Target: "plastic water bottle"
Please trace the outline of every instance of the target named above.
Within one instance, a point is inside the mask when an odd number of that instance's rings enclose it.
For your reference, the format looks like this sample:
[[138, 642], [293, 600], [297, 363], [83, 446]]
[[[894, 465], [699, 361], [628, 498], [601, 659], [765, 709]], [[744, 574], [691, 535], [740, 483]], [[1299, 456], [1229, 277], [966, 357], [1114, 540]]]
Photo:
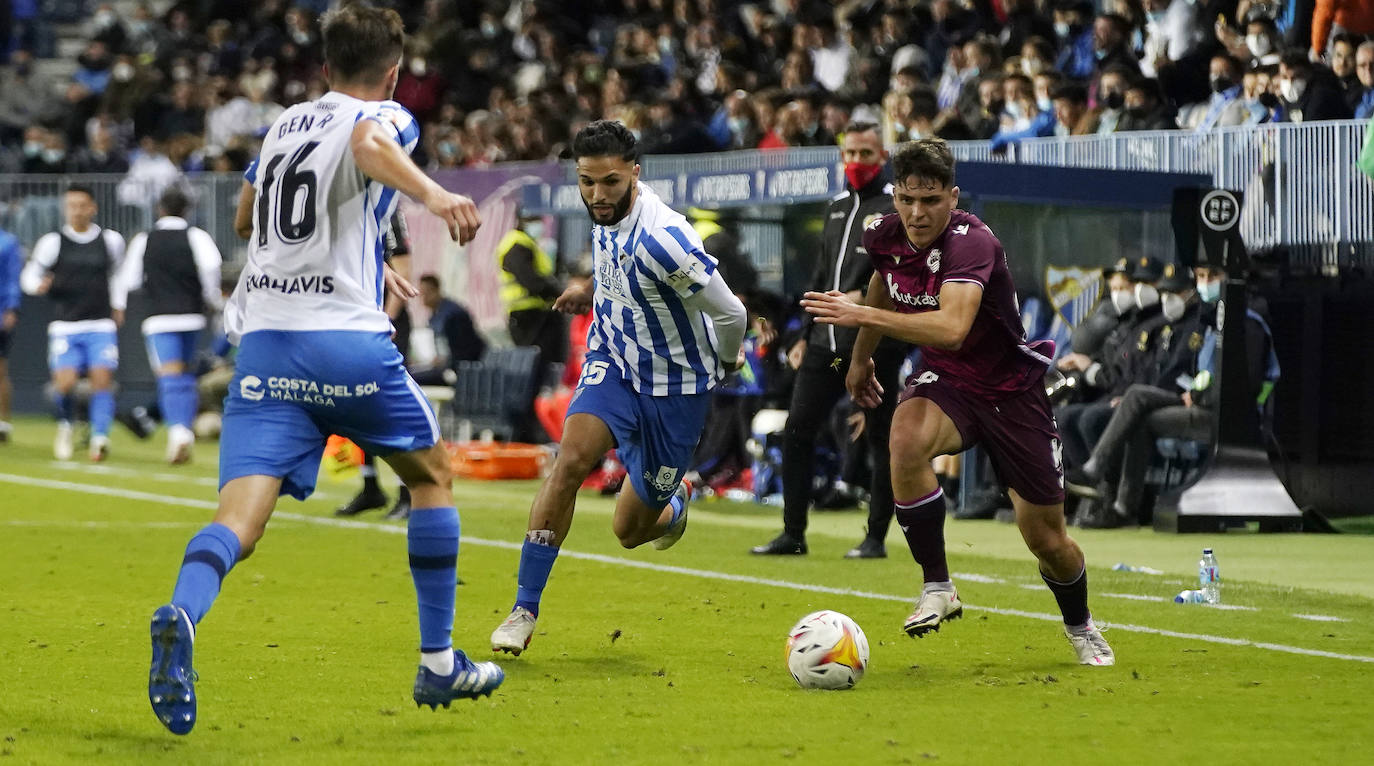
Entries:
[[1221, 580], [1219, 566], [1211, 548], [1204, 548], [1202, 557], [1199, 563], [1199, 578], [1200, 588], [1206, 603], [1218, 605], [1221, 601]]

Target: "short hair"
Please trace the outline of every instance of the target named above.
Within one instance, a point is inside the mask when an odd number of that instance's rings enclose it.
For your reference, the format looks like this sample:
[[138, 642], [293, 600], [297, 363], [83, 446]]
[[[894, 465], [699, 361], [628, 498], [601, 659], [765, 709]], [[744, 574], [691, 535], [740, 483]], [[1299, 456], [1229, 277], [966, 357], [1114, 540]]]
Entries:
[[419, 278], [420, 284], [427, 284], [436, 290], [440, 290], [440, 281], [434, 273], [426, 273]]
[[939, 115], [940, 110], [936, 93], [928, 87], [917, 90], [910, 94], [912, 105], [907, 117], [914, 119], [925, 119], [933, 122]]
[[844, 129], [845, 135], [862, 133], [871, 131], [880, 132], [880, 126], [877, 122], [858, 120], [849, 122]]
[[1080, 83], [1076, 82], [1068, 82], [1055, 87], [1051, 92], [1051, 100], [1066, 100], [1072, 103], [1085, 105], [1088, 100], [1086, 87]]
[[892, 157], [896, 181], [904, 183], [907, 178], [912, 177], [919, 179], [935, 181], [947, 188], [953, 185], [955, 177], [955, 160], [949, 145], [941, 138], [926, 138], [902, 145]]
[[183, 217], [190, 205], [187, 195], [177, 186], [173, 185], [168, 187], [162, 194], [157, 205], [165, 215], [179, 217]]
[[638, 156], [638, 142], [632, 133], [619, 121], [599, 120], [590, 123], [584, 127], [574, 136], [572, 144], [572, 155], [575, 160], [585, 157], [613, 156], [632, 163], [636, 161]]
[[1222, 51], [1213, 55], [1211, 60], [1215, 61], [1218, 60], [1224, 61], [1228, 69], [1232, 74], [1241, 75], [1244, 71], [1244, 67], [1240, 60], [1224, 51]]
[[1106, 20], [1114, 26], [1117, 32], [1124, 37], [1129, 35], [1132, 27], [1129, 20], [1117, 13], [1101, 13], [1097, 18]]
[[326, 13], [321, 23], [324, 57], [331, 74], [344, 81], [380, 79], [387, 69], [398, 62], [404, 49], [405, 36], [403, 20], [395, 10], [359, 5], [348, 5]]
[[94, 201], [95, 195], [92, 187], [86, 184], [74, 183], [76, 184], [71, 184], [66, 188], [64, 193], [80, 193], [85, 195]]
[[1311, 70], [1311, 64], [1305, 51], [1297, 49], [1290, 49], [1282, 54], [1279, 63], [1299, 72], [1305, 72]]
[[1151, 78], [1142, 78], [1128, 85], [1127, 90], [1140, 92], [1152, 100], [1157, 104], [1163, 101], [1163, 93], [1158, 80]]

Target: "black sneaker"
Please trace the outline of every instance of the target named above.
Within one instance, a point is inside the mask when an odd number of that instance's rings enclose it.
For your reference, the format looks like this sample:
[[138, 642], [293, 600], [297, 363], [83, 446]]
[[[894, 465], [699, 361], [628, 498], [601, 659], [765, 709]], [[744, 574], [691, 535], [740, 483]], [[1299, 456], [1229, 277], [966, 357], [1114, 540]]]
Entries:
[[763, 545], [753, 547], [750, 553], [758, 555], [805, 555], [808, 551], [805, 540], [784, 532], [771, 541]]
[[335, 516], [353, 516], [366, 511], [385, 507], [388, 501], [387, 495], [379, 489], [365, 487], [347, 504], [336, 509]]
[[845, 559], [879, 559], [887, 557], [884, 542], [866, 537], [863, 541], [844, 555]]
[[397, 500], [385, 517], [385, 520], [405, 520], [410, 516], [411, 508], [411, 500], [408, 488], [402, 486], [399, 490]]
[[153, 420], [145, 407], [139, 406], [127, 411], [116, 413], [115, 420], [123, 425], [140, 440], [148, 440], [157, 428], [157, 422]]

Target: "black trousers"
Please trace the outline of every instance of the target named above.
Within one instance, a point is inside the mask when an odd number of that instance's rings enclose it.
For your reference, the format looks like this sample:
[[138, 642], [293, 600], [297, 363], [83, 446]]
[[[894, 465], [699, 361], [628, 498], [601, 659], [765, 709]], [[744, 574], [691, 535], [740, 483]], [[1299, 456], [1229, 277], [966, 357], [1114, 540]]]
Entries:
[[[784, 431], [782, 470], [784, 531], [798, 537], [804, 536], [812, 492], [817, 437], [825, 429], [832, 410], [846, 393], [845, 380], [849, 365], [849, 357], [837, 355], [827, 349], [811, 346], [797, 372], [787, 423]], [[876, 374], [885, 391], [881, 404], [867, 413], [863, 437], [867, 442], [873, 462], [867, 537], [879, 540], [885, 539], [894, 511], [890, 472], [889, 434], [892, 417], [900, 390], [898, 375], [904, 356], [900, 349], [893, 351], [881, 348], [874, 356]]]
[[1064, 462], [1068, 467], [1080, 467], [1086, 462], [1111, 418], [1112, 410], [1108, 399], [1103, 398], [1092, 402], [1082, 402], [1065, 405], [1055, 412], [1056, 421], [1062, 445]]
[[1155, 440], [1163, 436], [1205, 441], [1211, 441], [1213, 414], [1211, 410], [1196, 406], [1183, 406], [1179, 393], [1143, 384], [1133, 384], [1123, 395], [1092, 453], [1109, 485], [1109, 494], [1114, 494], [1117, 510], [1133, 515], [1138, 511], [1143, 497], [1145, 476], [1155, 451]]

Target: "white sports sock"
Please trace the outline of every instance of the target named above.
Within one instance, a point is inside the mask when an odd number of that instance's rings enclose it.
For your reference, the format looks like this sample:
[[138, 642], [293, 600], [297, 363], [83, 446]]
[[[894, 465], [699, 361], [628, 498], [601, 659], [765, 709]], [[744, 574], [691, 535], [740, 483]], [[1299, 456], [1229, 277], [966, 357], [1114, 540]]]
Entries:
[[454, 656], [452, 648], [435, 652], [422, 652], [421, 659], [421, 664], [437, 675], [448, 676], [454, 672]]
[[952, 581], [939, 581], [937, 582], [926, 582], [923, 586], [923, 594], [938, 591], [951, 592], [955, 592], [955, 588]]

